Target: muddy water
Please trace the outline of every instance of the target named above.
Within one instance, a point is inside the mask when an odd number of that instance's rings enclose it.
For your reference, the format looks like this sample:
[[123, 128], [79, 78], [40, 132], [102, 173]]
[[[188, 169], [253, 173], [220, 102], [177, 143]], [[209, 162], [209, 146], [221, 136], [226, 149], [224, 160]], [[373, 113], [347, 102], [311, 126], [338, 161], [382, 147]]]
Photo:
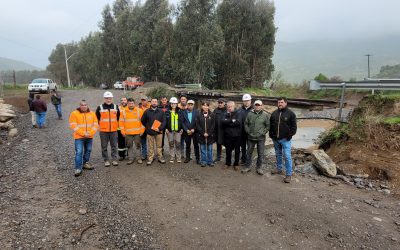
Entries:
[[292, 146], [295, 148], [306, 148], [304, 149], [310, 148], [316, 146], [316, 141], [319, 135], [324, 132], [334, 127], [335, 123], [334, 121], [318, 119], [307, 120], [303, 120], [299, 119], [298, 122], [298, 129], [296, 134], [293, 138]]

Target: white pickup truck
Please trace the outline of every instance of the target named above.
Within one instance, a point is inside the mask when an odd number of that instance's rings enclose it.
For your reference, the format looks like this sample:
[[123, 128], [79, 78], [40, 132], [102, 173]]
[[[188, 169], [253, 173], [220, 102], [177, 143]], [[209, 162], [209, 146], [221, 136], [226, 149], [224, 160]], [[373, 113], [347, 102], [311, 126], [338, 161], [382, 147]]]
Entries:
[[36, 79], [34, 79], [28, 86], [28, 91], [31, 92], [48, 93], [52, 90], [57, 90], [57, 84], [50, 79], [40, 78]]

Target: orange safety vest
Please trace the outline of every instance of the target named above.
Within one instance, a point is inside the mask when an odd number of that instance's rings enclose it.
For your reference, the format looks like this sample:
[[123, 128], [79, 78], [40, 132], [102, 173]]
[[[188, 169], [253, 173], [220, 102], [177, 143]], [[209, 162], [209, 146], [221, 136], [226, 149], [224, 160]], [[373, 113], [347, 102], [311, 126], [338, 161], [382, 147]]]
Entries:
[[[69, 123], [70, 128], [73, 130], [73, 135], [74, 139], [91, 138], [93, 138], [94, 134], [97, 132], [98, 128], [98, 121], [96, 116], [94, 112], [85, 112], [85, 113], [78, 111], [80, 110], [75, 110], [70, 114]], [[87, 135], [87, 137], [84, 136]]]
[[136, 107], [132, 110], [131, 110], [127, 107], [119, 112], [121, 112], [119, 123], [119, 124], [121, 131], [122, 134], [133, 135], [135, 135], [143, 133], [145, 129], [141, 122], [141, 118], [143, 114], [143, 110], [140, 109]]
[[118, 127], [117, 113], [118, 113], [117, 107], [114, 103], [113, 106], [113, 108], [109, 110], [108, 109], [104, 109], [103, 105], [104, 104], [100, 105], [100, 122], [99, 120], [100, 130], [102, 132], [113, 132], [117, 131]]
[[151, 105], [150, 103], [146, 103], [148, 104], [145, 106], [142, 105], [140, 109], [144, 111], [143, 112], [152, 106]]

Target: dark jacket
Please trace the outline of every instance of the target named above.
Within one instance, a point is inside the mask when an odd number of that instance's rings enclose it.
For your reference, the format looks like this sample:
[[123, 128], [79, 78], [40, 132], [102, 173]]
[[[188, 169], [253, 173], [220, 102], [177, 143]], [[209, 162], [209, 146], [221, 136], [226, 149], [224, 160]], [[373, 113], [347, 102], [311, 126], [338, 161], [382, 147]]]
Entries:
[[34, 111], [32, 104], [33, 100], [33, 98], [29, 97], [27, 101], [28, 102], [29, 110], [30, 111]]
[[46, 102], [40, 99], [35, 99], [32, 103], [32, 107], [33, 111], [34, 111], [38, 113], [46, 112], [47, 110], [47, 106]]
[[185, 132], [187, 132], [187, 130], [195, 129], [195, 133], [196, 131], [196, 119], [199, 115], [199, 111], [195, 109], [191, 112], [193, 112], [192, 119], [191, 123], [188, 118], [188, 110], [186, 110], [182, 111], [183, 115], [183, 121], [182, 126]]
[[163, 111], [163, 112], [167, 112], [170, 108], [170, 104], [169, 106], [168, 102], [165, 106], [161, 104], [157, 107]]
[[242, 125], [242, 135], [248, 135], [245, 132], [244, 127], [244, 123], [248, 114], [253, 108], [251, 105], [249, 108], [245, 108], [245, 107], [243, 104], [242, 106], [239, 110], [238, 108], [238, 113], [240, 114]]
[[268, 113], [262, 110], [261, 109], [258, 113], [254, 110], [251, 110], [247, 116], [245, 123], [245, 130], [248, 135], [248, 139], [254, 141], [259, 141], [265, 139], [265, 138], [270, 126], [270, 117]]
[[[152, 108], [148, 108], [150, 109], [146, 109], [141, 119], [143, 126], [145, 126], [145, 130], [148, 135], [155, 135], [163, 133], [163, 130], [165, 130], [166, 122], [165, 115], [163, 111], [161, 109], [157, 108], [155, 110]], [[157, 120], [162, 123], [161, 124], [159, 128], [159, 132], [156, 131], [152, 129], [151, 128], [155, 120]]]
[[52, 95], [51, 96], [51, 102], [53, 105], [57, 105], [61, 104], [61, 97], [57, 94], [56, 96]]
[[[168, 110], [165, 112], [166, 122], [166, 129], [171, 132], [172, 130], [171, 111], [172, 110]], [[177, 107], [176, 111], [178, 114], [178, 127], [177, 132], [179, 132], [183, 129], [182, 125], [183, 121], [183, 112], [178, 108]]]
[[[208, 111], [208, 115], [206, 116], [201, 112], [196, 118], [196, 127], [198, 138], [198, 142], [201, 144], [211, 144], [215, 142], [215, 135], [214, 131], [215, 127], [215, 119], [212, 113]], [[208, 134], [207, 140], [204, 136], [204, 132]]]
[[242, 133], [242, 123], [240, 114], [236, 109], [234, 112], [230, 113], [226, 112], [222, 121], [223, 128], [224, 138], [235, 137], [240, 137]]
[[216, 108], [213, 112], [215, 119], [216, 124], [215, 126], [216, 142], [219, 144], [223, 144], [224, 132], [223, 134], [222, 122], [221, 122], [224, 117], [224, 113], [226, 112], [226, 107], [222, 108]]
[[292, 136], [296, 134], [297, 128], [296, 115], [291, 110], [286, 107], [287, 108], [281, 109], [283, 110], [278, 109], [274, 111], [271, 115], [270, 120], [270, 127], [269, 136], [273, 139], [281, 139], [285, 138], [289, 140], [291, 140]]
[[[105, 103], [102, 104], [104, 109], [110, 110], [110, 109], [114, 108], [114, 104], [112, 103], [109, 105]], [[100, 122], [101, 119], [100, 118], [101, 114], [100, 116], [100, 106], [98, 106], [95, 113], [98, 120]], [[115, 105], [117, 110], [117, 120], [119, 121], [120, 116], [120, 112], [119, 107], [118, 105]]]

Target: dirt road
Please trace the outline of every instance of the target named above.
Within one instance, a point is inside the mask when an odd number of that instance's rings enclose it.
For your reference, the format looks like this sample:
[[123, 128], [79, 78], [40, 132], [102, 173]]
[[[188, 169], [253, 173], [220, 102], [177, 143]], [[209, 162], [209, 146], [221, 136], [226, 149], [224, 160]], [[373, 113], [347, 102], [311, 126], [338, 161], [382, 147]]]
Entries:
[[[296, 176], [290, 185], [282, 183], [283, 176], [256, 175], [254, 171], [246, 176], [232, 170], [222, 170], [220, 164], [213, 168], [202, 168], [194, 164], [154, 164], [150, 167], [135, 164], [128, 167], [125, 162], [116, 167], [104, 168], [101, 158], [99, 138], [95, 137], [91, 163], [97, 169], [85, 172], [78, 178], [73, 177], [73, 142], [67, 120], [57, 121], [54, 108], [50, 107], [48, 118], [48, 129], [34, 130], [29, 127], [29, 115], [18, 118], [20, 134], [8, 144], [0, 145], [0, 217], [0, 248], [43, 248], [118, 249], [146, 248], [179, 249], [330, 249], [335, 248], [358, 249], [400, 249], [400, 200], [396, 197], [354, 188], [338, 181], [317, 176]], [[102, 91], [98, 90], [63, 91], [63, 111], [66, 117], [77, 105], [80, 99], [85, 98], [93, 110], [102, 100]]]

